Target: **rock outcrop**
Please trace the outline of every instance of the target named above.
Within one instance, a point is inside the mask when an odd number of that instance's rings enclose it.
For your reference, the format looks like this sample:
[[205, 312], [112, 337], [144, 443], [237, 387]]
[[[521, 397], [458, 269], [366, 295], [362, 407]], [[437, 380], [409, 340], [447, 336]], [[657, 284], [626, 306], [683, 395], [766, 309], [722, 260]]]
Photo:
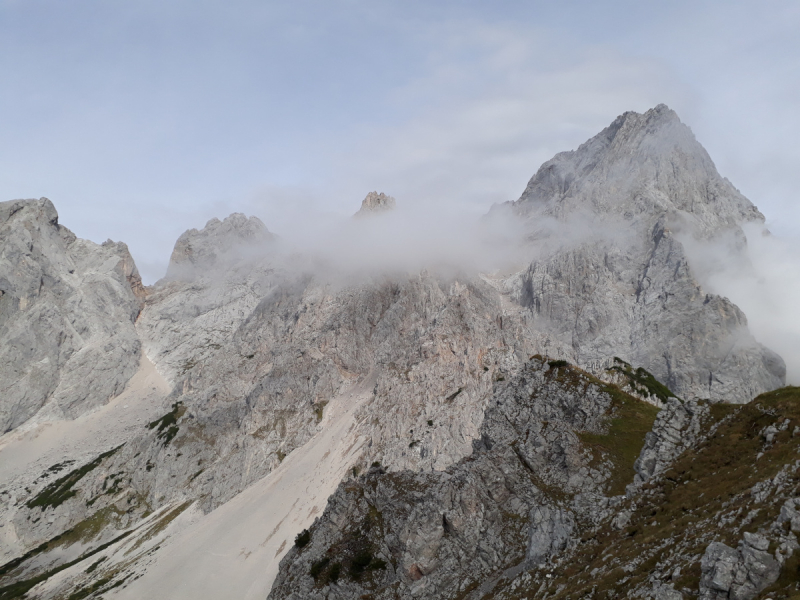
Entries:
[[677, 457], [687, 449], [697, 444], [703, 431], [702, 424], [708, 416], [709, 408], [707, 404], [694, 401], [683, 401], [677, 398], [670, 398], [658, 415], [651, 432], [647, 434], [641, 453], [634, 466], [636, 473], [633, 485], [639, 485], [667, 470]]
[[621, 419], [640, 446], [656, 410], [576, 369], [535, 356], [511, 379], [497, 383], [472, 454], [443, 472], [417, 473], [406, 471], [388, 474], [377, 464], [365, 475], [343, 483], [309, 533], [309, 543], [289, 551], [269, 599], [357, 598], [366, 595], [375, 598], [419, 597], [458, 598], [479, 587], [488, 593], [495, 578], [508, 569], [520, 571], [545, 564], [575, 544], [581, 532], [614, 513], [608, 491], [614, 491], [613, 476], [632, 474], [632, 464], [609, 448], [611, 418]]
[[780, 565], [768, 552], [770, 540], [759, 534], [745, 533], [738, 550], [729, 547], [722, 543], [716, 542], [709, 545], [701, 561], [702, 577], [700, 583], [699, 600], [750, 600], [766, 588], [777, 581], [780, 571]]
[[144, 294], [138, 272], [125, 244], [108, 241], [101, 245], [80, 239], [58, 223], [58, 215], [50, 200], [44, 198], [37, 200], [19, 200], [0, 203], [0, 390], [0, 429], [7, 432], [22, 425], [37, 414], [42, 419], [74, 418], [118, 395], [138, 368], [140, 357], [140, 340], [134, 328]]

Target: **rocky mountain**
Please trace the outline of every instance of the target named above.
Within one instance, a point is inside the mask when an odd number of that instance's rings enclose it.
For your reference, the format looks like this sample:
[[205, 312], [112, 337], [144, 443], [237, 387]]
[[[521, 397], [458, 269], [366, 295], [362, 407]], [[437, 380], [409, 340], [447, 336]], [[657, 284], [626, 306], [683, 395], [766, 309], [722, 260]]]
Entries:
[[644, 114], [624, 113], [602, 132], [572, 152], [561, 153], [541, 167], [511, 210], [531, 223], [532, 235], [549, 240], [549, 251], [520, 274], [515, 297], [556, 337], [571, 348], [565, 357], [586, 368], [615, 355], [647, 369], [680, 396], [745, 403], [760, 392], [778, 387], [785, 378], [785, 366], [780, 358], [754, 341], [743, 313], [727, 299], [704, 293], [695, 279], [681, 240], [685, 235], [708, 240], [732, 233], [745, 243], [740, 225], [752, 221], [763, 222], [763, 215], [726, 180], [720, 176], [706, 152], [674, 112], [662, 104]]
[[365, 475], [342, 484], [310, 531], [308, 542], [299, 541], [286, 558], [269, 598], [363, 597], [366, 593], [375, 598], [418, 597], [444, 598], [479, 597], [490, 592], [495, 578], [520, 573], [568, 550], [581, 530], [591, 530], [615, 513], [636, 456], [621, 444], [641, 447], [658, 409], [563, 363], [534, 356], [509, 380], [497, 381], [471, 454], [443, 471], [388, 473], [376, 462]]
[[[635, 595], [747, 594], [783, 582], [794, 539], [770, 504], [761, 520], [745, 516], [760, 506], [719, 495], [699, 502], [674, 493], [674, 469], [715, 443], [724, 427], [743, 451], [736, 455], [739, 483], [769, 489], [778, 470], [792, 478], [792, 389], [737, 407], [784, 384], [784, 361], [752, 339], [742, 312], [728, 300], [705, 293], [695, 278], [681, 239], [739, 235], [742, 261], [747, 251], [740, 225], [764, 218], [716, 169], [689, 129], [663, 105], [642, 115], [627, 113], [574, 152], [560, 154], [540, 168], [519, 200], [492, 210], [524, 228], [526, 264], [516, 272], [480, 273], [462, 266], [413, 272], [333, 272], [324, 259], [289, 248], [257, 218], [236, 214], [179, 237], [165, 278], [144, 289], [124, 244], [84, 242], [63, 229], [49, 200], [0, 203], [0, 344], [5, 432], [0, 448], [0, 598], [349, 598], [586, 596], [593, 579]], [[659, 529], [646, 515], [677, 502], [698, 534]], [[378, 223], [396, 201], [373, 191], [358, 212], [360, 226]], [[774, 497], [789, 503], [795, 489], [785, 481]], [[718, 485], [721, 469], [692, 476]], [[670, 558], [662, 553], [669, 544], [681, 546]], [[563, 579], [555, 567], [582, 574]], [[596, 569], [585, 583], [582, 563]]]
[[494, 599], [551, 598], [716, 598], [795, 597], [798, 590], [797, 515], [800, 388], [789, 388], [763, 395], [746, 407], [669, 399], [660, 411], [571, 366], [536, 356], [511, 380], [496, 385], [474, 453], [441, 473], [387, 472], [376, 464], [368, 473], [340, 485], [320, 519], [296, 538], [294, 546], [284, 559], [269, 599], [364, 598], [423, 598]]

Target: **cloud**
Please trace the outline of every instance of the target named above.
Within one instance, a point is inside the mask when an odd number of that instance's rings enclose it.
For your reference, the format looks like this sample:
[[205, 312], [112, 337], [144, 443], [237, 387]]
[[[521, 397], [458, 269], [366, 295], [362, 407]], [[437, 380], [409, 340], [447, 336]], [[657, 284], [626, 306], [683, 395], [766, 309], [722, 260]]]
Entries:
[[645, 110], [663, 101], [678, 108], [691, 102], [689, 95], [663, 65], [646, 60], [632, 60], [606, 48], [572, 49], [546, 32], [508, 26], [491, 26], [472, 22], [455, 24], [437, 35], [441, 37], [432, 56], [428, 71], [406, 87], [391, 92], [397, 105], [416, 105], [413, 116], [398, 125], [371, 128], [359, 135], [356, 142], [338, 155], [334, 193], [351, 195], [378, 187], [408, 203], [449, 203], [484, 212], [492, 203], [516, 199], [541, 163], [560, 151], [573, 149], [609, 124], [619, 114], [627, 110]]
[[412, 205], [399, 203], [398, 207], [391, 211], [355, 217], [311, 210], [304, 213], [302, 221], [297, 221], [281, 231], [278, 252], [296, 269], [316, 271], [321, 277], [348, 278], [390, 274], [400, 272], [416, 273], [422, 270], [483, 272], [514, 271], [524, 267], [533, 249], [525, 244], [526, 229], [523, 223], [508, 211], [498, 210], [484, 217], [443, 205]]
[[261, 216], [270, 228], [280, 232], [298, 204], [345, 216], [354, 212], [367, 190], [391, 192], [404, 205], [446, 203], [481, 214], [494, 202], [517, 198], [537, 166], [559, 151], [575, 148], [625, 110], [644, 110], [664, 101], [688, 121], [726, 174], [779, 222], [776, 230], [795, 231], [800, 212], [788, 200], [787, 191], [797, 187], [797, 118], [798, 11], [795, 1], [774, 0], [765, 7], [744, 2], [676, 3], [651, 7], [628, 2], [605, 5], [583, 2], [567, 7], [556, 3], [362, 2], [243, 3], [234, 12], [208, 2], [194, 3], [188, 20], [185, 0], [167, 6], [149, 1], [119, 8], [85, 1], [66, 8], [50, 0], [0, 3], [0, 47], [15, 59], [7, 65], [10, 94], [0, 95], [6, 119], [0, 186], [5, 198], [49, 196], [78, 236], [127, 241], [148, 283], [163, 275], [173, 242], [183, 230], [238, 210]]
[[800, 386], [800, 277], [800, 241], [770, 234], [761, 224], [748, 224], [743, 227], [747, 242], [746, 247], [741, 249], [741, 240], [733, 236], [706, 243], [683, 239], [693, 271], [706, 291], [729, 298], [747, 315], [750, 330], [757, 340], [782, 356], [787, 365], [787, 383]]
[[[388, 91], [397, 113], [409, 116], [391, 125], [363, 127], [331, 151], [333, 168], [321, 186], [264, 186], [251, 196], [244, 210], [260, 217], [270, 229], [311, 254], [327, 253], [327, 260], [343, 268], [387, 266], [393, 268], [431, 267], [431, 263], [488, 270], [504, 270], [519, 262], [521, 254], [545, 251], [542, 247], [522, 249], [520, 224], [497, 211], [490, 220], [481, 220], [493, 204], [517, 199], [537, 167], [558, 152], [573, 149], [608, 125], [617, 114], [632, 109], [645, 110], [665, 99], [681, 104], [688, 102], [668, 71], [648, 61], [632, 61], [609, 51], [575, 51], [547, 33], [506, 26], [490, 26], [476, 22], [457, 22], [419, 34], [431, 49], [428, 69], [407, 85]], [[366, 193], [372, 190], [383, 191], [398, 198], [398, 210], [364, 229], [348, 221]], [[582, 227], [578, 216], [572, 222], [573, 230], [588, 236], [593, 227]], [[549, 231], [554, 225], [542, 222], [536, 227]]]

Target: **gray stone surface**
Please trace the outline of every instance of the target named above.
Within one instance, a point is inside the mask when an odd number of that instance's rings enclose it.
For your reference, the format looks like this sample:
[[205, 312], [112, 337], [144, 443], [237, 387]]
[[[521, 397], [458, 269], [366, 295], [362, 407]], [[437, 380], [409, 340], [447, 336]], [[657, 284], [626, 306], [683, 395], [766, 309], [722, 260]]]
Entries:
[[166, 276], [150, 289], [146, 305], [136, 326], [143, 343], [145, 352], [169, 381], [176, 383], [194, 366], [203, 362], [230, 341], [237, 329], [252, 313], [258, 304], [277, 284], [269, 258], [276, 240], [259, 219], [236, 213], [221, 221], [212, 218], [202, 230], [192, 229], [181, 235], [175, 245]]
[[780, 524], [789, 523], [790, 530], [794, 533], [800, 533], [800, 506], [800, 498], [791, 498], [786, 501], [782, 507], [778, 521]]
[[100, 245], [79, 238], [58, 223], [58, 215], [50, 200], [43, 198], [38, 200], [19, 200], [0, 203], [0, 431], [7, 432], [25, 423], [37, 414], [39, 419], [73, 418], [104, 403], [119, 393], [139, 366], [140, 342], [134, 327], [145, 292], [126, 244], [108, 241]]
[[177, 279], [190, 281], [208, 274], [211, 270], [222, 271], [227, 266], [238, 263], [244, 258], [260, 252], [266, 244], [276, 239], [257, 217], [247, 217], [240, 213], [233, 213], [222, 221], [216, 218], [210, 219], [202, 230], [191, 229], [183, 233], [176, 242], [169, 264], [166, 279], [171, 280]]
[[651, 596], [655, 600], [682, 600], [684, 596], [680, 591], [676, 590], [671, 585], [662, 583], [654, 585]]
[[526, 554], [529, 562], [534, 565], [544, 564], [548, 558], [563, 551], [573, 539], [574, 519], [569, 511], [544, 505], [533, 508], [530, 517], [530, 535]]
[[745, 533], [742, 541], [736, 550], [718, 542], [709, 545], [701, 561], [702, 574], [699, 599], [704, 600], [750, 600], [777, 580], [780, 573], [780, 565], [767, 551], [769, 547], [769, 539], [759, 534]]
[[675, 459], [685, 450], [695, 445], [701, 438], [703, 421], [709, 414], [708, 404], [694, 401], [683, 401], [677, 398], [670, 398], [659, 413], [654, 424], [652, 431], [646, 435], [645, 444], [634, 466], [636, 473], [634, 485], [641, 484], [665, 471]]

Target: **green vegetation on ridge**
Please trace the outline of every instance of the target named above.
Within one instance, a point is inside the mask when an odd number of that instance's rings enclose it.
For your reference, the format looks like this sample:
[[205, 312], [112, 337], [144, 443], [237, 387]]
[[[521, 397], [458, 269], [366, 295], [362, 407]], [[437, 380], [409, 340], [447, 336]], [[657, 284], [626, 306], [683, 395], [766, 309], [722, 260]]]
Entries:
[[[716, 404], [711, 406], [710, 417], [703, 429], [714, 432], [696, 447], [683, 453], [668, 471], [644, 485], [643, 492], [634, 505], [630, 522], [620, 531], [608, 524], [594, 534], [584, 537], [576, 550], [548, 580], [549, 599], [561, 599], [591, 597], [600, 599], [625, 597], [641, 586], [646, 586], [654, 571], [679, 574], [669, 582], [687, 598], [697, 593], [700, 577], [700, 560], [710, 541], [719, 541], [736, 548], [744, 531], [753, 533], [775, 521], [786, 498], [800, 496], [800, 473], [790, 468], [780, 491], [759, 502], [751, 492], [756, 483], [770, 480], [785, 468], [794, 465], [800, 451], [800, 437], [793, 434], [794, 427], [800, 426], [800, 387], [786, 387], [760, 396], [747, 405]], [[783, 567], [779, 581], [758, 597], [777, 599], [800, 598], [796, 587], [800, 581], [800, 558], [797, 552]], [[515, 599], [540, 597], [537, 586], [506, 596]], [[769, 425], [778, 430], [771, 443], [762, 434]]]
[[614, 357], [614, 365], [605, 370], [609, 372], [615, 372], [620, 374], [627, 378], [631, 387], [640, 395], [651, 398], [655, 398], [663, 402], [672, 397], [676, 397], [668, 387], [656, 379], [653, 375], [643, 368], [639, 367], [635, 369], [628, 363], [617, 357]]

